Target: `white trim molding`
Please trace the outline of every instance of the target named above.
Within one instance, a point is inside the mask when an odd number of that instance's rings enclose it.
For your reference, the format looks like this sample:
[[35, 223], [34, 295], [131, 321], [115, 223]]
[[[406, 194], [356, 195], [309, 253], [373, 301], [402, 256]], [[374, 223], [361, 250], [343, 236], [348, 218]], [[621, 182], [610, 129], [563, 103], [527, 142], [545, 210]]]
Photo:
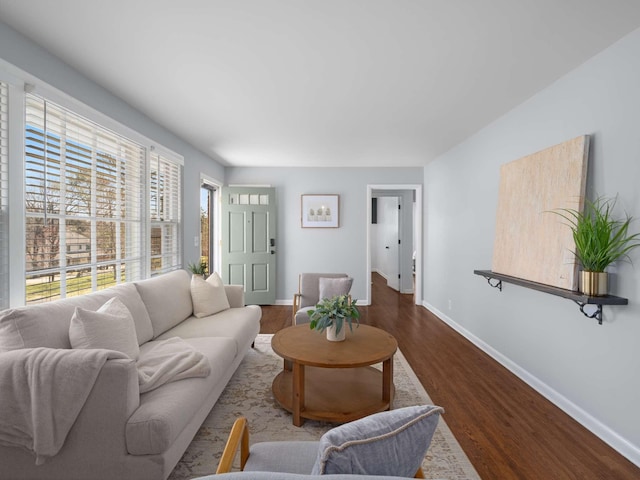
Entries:
[[414, 216], [415, 222], [413, 226], [415, 234], [415, 242], [414, 249], [416, 253], [415, 264], [415, 283], [413, 292], [416, 305], [422, 305], [422, 246], [423, 224], [422, 214], [423, 208], [423, 196], [421, 184], [368, 184], [366, 193], [367, 197], [366, 202], [367, 233], [366, 238], [366, 270], [365, 274], [366, 284], [366, 298], [359, 305], [370, 305], [372, 296], [371, 291], [371, 232], [370, 228], [371, 214], [371, 200], [374, 190], [403, 190], [415, 192], [415, 212]]

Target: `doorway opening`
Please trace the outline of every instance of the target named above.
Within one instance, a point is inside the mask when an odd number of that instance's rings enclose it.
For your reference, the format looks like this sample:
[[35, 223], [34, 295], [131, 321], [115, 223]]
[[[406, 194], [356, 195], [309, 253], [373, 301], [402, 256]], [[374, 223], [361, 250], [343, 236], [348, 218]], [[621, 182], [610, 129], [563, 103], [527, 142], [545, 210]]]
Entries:
[[402, 294], [413, 294], [415, 304], [422, 305], [422, 185], [368, 185], [367, 190], [368, 227], [367, 232], [367, 297], [370, 305], [372, 300], [372, 273], [381, 274], [386, 280], [388, 286]]
[[206, 264], [207, 268], [207, 274], [211, 274], [214, 272], [219, 272], [219, 227], [219, 186], [202, 176], [200, 190], [200, 210], [199, 214], [200, 232], [200, 261]]

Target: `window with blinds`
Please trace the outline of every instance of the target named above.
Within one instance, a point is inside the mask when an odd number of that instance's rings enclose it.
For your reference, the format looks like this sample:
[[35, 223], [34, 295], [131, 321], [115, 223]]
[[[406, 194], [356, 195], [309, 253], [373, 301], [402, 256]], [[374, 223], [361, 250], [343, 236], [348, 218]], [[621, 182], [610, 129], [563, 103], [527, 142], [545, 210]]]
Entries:
[[144, 271], [147, 220], [144, 216], [146, 199], [144, 171], [145, 167], [146, 149], [140, 145], [38, 96], [30, 94], [25, 96], [26, 108], [25, 142], [26, 280], [26, 303], [36, 303], [64, 297], [69, 297], [109, 287], [118, 283], [141, 279]]
[[8, 85], [0, 81], [0, 310], [10, 307], [9, 306], [9, 229], [8, 223], [9, 219], [8, 190]]
[[150, 210], [151, 224], [150, 228], [151, 268], [151, 274], [155, 275], [180, 268], [181, 262], [180, 234], [181, 230], [181, 182], [182, 168], [180, 163], [166, 155], [152, 152], [150, 164]]

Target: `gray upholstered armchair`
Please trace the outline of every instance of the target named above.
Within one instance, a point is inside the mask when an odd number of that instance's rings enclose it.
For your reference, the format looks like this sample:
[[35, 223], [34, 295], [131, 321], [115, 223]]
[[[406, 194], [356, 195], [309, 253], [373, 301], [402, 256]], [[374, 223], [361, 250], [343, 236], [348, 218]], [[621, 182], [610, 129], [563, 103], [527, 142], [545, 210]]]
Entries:
[[[441, 407], [430, 405], [419, 405], [378, 413], [334, 428], [325, 433], [319, 441], [275, 441], [250, 444], [247, 422], [243, 416], [237, 419], [233, 426], [215, 474], [229, 473], [240, 449], [240, 471], [235, 477], [243, 479], [268, 478], [269, 480], [287, 478], [302, 480], [306, 478], [318, 478], [322, 475], [332, 475], [336, 478], [354, 479], [425, 478], [421, 466], [431, 442], [440, 414], [444, 411]], [[271, 472], [272, 477], [259, 477], [256, 472]], [[214, 480], [213, 475], [199, 480]], [[294, 473], [296, 477], [287, 477]]]
[[331, 298], [337, 295], [346, 295], [350, 291], [353, 279], [346, 274], [342, 273], [302, 273], [299, 277], [299, 286], [298, 293], [295, 293], [293, 299], [292, 324], [295, 325], [311, 322], [308, 315], [308, 310], [312, 309], [322, 298]]

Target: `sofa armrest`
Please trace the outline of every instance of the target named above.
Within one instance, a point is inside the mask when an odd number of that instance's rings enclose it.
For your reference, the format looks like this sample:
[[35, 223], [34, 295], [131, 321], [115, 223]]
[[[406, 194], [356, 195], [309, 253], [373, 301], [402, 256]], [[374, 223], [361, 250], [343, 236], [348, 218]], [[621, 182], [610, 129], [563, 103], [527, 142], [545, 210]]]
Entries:
[[[127, 420], [139, 406], [140, 399], [136, 363], [130, 359], [111, 359], [104, 364], [85, 403], [59, 452], [42, 465], [35, 466], [35, 457], [29, 452], [20, 448], [0, 446], [0, 469], [2, 478], [22, 479], [39, 478], [64, 478], [69, 479], [92, 478], [125, 478], [126, 472], [125, 457], [127, 453], [125, 431]], [[99, 472], [95, 471], [96, 465], [103, 465], [103, 470]]]
[[240, 308], [245, 306], [244, 299], [244, 285], [224, 285], [226, 295], [231, 308]]
[[[130, 359], [118, 359], [107, 361], [101, 370], [90, 394], [81, 411], [79, 416], [70, 433], [67, 442], [71, 441], [76, 444], [75, 448], [87, 449], [93, 454], [92, 449], [99, 450], [103, 449], [116, 448], [118, 454], [126, 453], [125, 430], [128, 419], [140, 405], [140, 392], [138, 382], [138, 373], [135, 361]], [[105, 442], [105, 437], [111, 441]], [[105, 445], [110, 443], [109, 448]]]

